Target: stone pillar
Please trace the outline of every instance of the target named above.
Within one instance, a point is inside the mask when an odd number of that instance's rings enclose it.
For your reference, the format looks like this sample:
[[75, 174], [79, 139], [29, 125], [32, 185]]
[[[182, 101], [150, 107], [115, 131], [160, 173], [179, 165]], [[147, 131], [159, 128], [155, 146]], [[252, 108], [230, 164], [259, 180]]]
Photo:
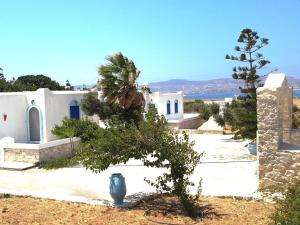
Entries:
[[258, 131], [257, 129], [258, 149], [259, 152], [273, 152], [278, 150], [280, 143], [280, 132], [279, 121], [278, 114], [279, 116], [278, 98], [278, 94], [276, 88], [275, 90], [264, 88], [258, 88], [257, 95], [257, 119], [258, 125], [257, 123]]
[[289, 144], [292, 143], [293, 137], [296, 136], [291, 130], [292, 120], [292, 89], [288, 87], [288, 83], [284, 74], [270, 74], [263, 87], [257, 89], [257, 116], [258, 128], [257, 135], [258, 149], [259, 171], [260, 187], [262, 188], [273, 185], [283, 185], [296, 182], [300, 177], [300, 171], [299, 173], [300, 165], [300, 152], [293, 152], [280, 150], [282, 144], [285, 143]]

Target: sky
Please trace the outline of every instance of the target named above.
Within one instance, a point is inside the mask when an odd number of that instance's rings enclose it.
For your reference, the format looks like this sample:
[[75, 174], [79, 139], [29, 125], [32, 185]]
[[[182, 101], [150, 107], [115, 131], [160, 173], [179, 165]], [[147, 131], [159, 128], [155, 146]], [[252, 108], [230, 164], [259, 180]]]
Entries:
[[300, 0], [254, 0], [250, 1], [230, 0], [103, 0], [53, 0], [49, 1], [33, 0], [0, 0], [0, 64], [7, 79], [29, 74], [44, 74], [63, 84], [67, 78], [74, 85], [96, 83], [98, 77], [97, 68], [106, 63], [105, 57], [120, 51], [134, 62], [136, 66], [141, 72], [139, 83], [161, 81], [171, 79], [204, 80], [223, 78], [230, 78], [232, 69], [237, 63], [225, 59], [226, 54], [234, 54], [238, 36], [243, 28], [250, 28], [258, 33], [261, 37], [270, 39], [270, 44], [259, 51], [271, 62], [263, 73], [276, 69], [289, 75], [300, 78]]

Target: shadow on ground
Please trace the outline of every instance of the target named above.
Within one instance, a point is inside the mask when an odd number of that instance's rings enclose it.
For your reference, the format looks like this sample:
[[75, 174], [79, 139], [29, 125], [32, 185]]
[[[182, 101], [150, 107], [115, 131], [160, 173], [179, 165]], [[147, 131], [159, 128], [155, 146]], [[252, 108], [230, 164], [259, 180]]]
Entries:
[[[177, 197], [170, 196], [166, 195], [158, 195], [150, 197], [146, 200], [142, 200], [134, 209], [139, 209], [144, 211], [144, 215], [146, 219], [156, 224], [180, 225], [181, 224], [195, 224], [204, 219], [214, 219], [219, 218], [224, 215], [217, 213], [216, 209], [210, 204], [199, 200], [197, 203], [196, 209], [197, 213], [197, 217], [193, 218], [189, 217], [187, 213], [179, 201]], [[181, 218], [182, 223], [172, 223], [172, 221], [178, 221], [178, 218]]]

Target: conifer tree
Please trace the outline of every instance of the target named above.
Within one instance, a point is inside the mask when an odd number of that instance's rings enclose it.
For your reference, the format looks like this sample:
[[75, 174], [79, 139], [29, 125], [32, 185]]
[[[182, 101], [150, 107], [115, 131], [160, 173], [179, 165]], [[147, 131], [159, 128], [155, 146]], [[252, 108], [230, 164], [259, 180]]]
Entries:
[[244, 81], [244, 86], [240, 88], [242, 94], [237, 99], [233, 100], [232, 104], [227, 104], [222, 115], [216, 115], [215, 118], [217, 122], [221, 125], [227, 124], [231, 126], [233, 130], [237, 131], [235, 137], [238, 138], [248, 138], [253, 139], [256, 137], [257, 125], [257, 117], [256, 90], [260, 83], [260, 76], [258, 72], [271, 62], [266, 60], [258, 50], [269, 44], [269, 40], [266, 38], [261, 38], [257, 33], [248, 28], [244, 28], [241, 33], [237, 41], [241, 44], [235, 47], [235, 49], [239, 55], [226, 55], [226, 59], [236, 61], [243, 64], [242, 66], [234, 67], [232, 75], [233, 79]]
[[268, 45], [269, 41], [267, 38], [260, 38], [257, 32], [253, 31], [248, 28], [246, 28], [241, 31], [240, 37], [239, 35], [238, 42], [242, 44], [234, 49], [238, 52], [239, 56], [230, 55], [226, 54], [226, 59], [232, 60], [240, 62], [244, 64], [244, 66], [233, 67], [233, 73], [232, 75], [233, 79], [242, 80], [244, 81], [245, 86], [240, 88], [241, 92], [247, 95], [251, 98], [256, 98], [256, 89], [260, 82], [260, 77], [257, 72], [258, 70], [263, 69], [266, 65], [270, 63], [270, 61], [266, 60], [261, 53], [257, 52], [264, 46]]

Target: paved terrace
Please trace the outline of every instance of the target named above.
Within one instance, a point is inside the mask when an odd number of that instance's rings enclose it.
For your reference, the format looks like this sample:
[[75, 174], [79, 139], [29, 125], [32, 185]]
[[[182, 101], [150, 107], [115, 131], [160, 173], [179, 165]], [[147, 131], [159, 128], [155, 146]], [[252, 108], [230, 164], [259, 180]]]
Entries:
[[[90, 203], [95, 204], [111, 204], [112, 202], [109, 193], [109, 178], [112, 173], [121, 172], [125, 177], [127, 188], [127, 195], [126, 200], [130, 205], [143, 196], [156, 191], [143, 180], [145, 176], [150, 179], [154, 179], [164, 171], [164, 169], [145, 168], [140, 161], [132, 160], [125, 165], [111, 166], [106, 171], [96, 174], [82, 167], [66, 168], [55, 170], [46, 170], [34, 168], [24, 171], [16, 171], [0, 170], [0, 193], [6, 193], [18, 195], [26, 195], [61, 200]], [[197, 166], [194, 174], [191, 179], [197, 184], [202, 177], [202, 194], [216, 196], [235, 196], [250, 197], [257, 196], [256, 190], [258, 186], [257, 165], [256, 161], [249, 160], [249, 155], [246, 147], [247, 141], [240, 142], [231, 140], [231, 135], [215, 135], [191, 134], [190, 138], [195, 141], [195, 150], [199, 152], [205, 151], [207, 155], [202, 159], [202, 163]], [[196, 187], [191, 189], [191, 193], [196, 193]]]

